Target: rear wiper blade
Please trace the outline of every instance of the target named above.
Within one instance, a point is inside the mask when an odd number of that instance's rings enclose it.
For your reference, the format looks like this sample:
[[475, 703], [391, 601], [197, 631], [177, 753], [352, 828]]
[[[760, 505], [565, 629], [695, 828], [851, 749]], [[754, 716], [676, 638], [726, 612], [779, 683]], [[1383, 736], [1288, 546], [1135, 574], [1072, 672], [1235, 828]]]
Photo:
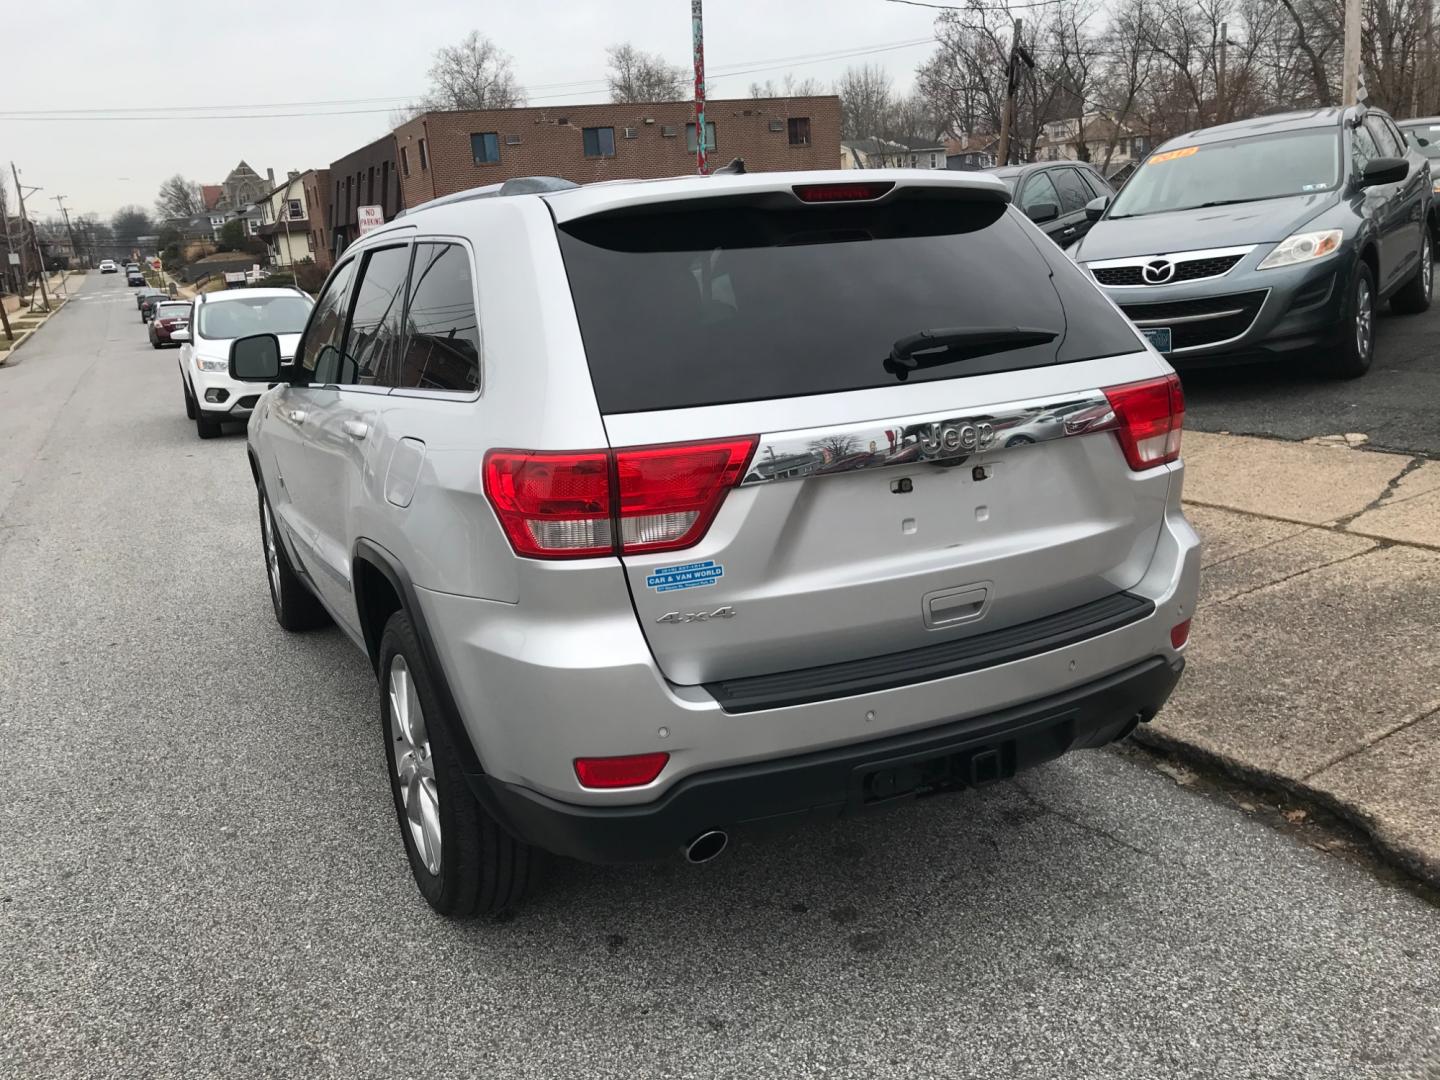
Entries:
[[921, 368], [956, 362], [984, 355], [1048, 343], [1060, 336], [1060, 331], [1029, 327], [969, 327], [965, 328], [938, 328], [921, 331], [896, 341], [883, 367], [904, 382], [911, 372]]

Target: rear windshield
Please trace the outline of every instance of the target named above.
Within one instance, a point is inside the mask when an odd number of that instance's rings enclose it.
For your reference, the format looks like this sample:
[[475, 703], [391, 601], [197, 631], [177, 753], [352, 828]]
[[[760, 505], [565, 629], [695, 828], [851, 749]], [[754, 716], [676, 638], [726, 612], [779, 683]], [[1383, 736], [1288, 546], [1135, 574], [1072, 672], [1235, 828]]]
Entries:
[[1432, 159], [1440, 159], [1440, 124], [1423, 124], [1425, 125], [1403, 126], [1402, 130], [1409, 146], [1428, 158]]
[[307, 298], [296, 296], [266, 296], [210, 302], [201, 306], [199, 330], [202, 337], [212, 339], [231, 339], [259, 333], [294, 334], [303, 331], [312, 304]]
[[167, 318], [188, 317], [190, 307], [189, 303], [165, 303], [159, 305], [156, 310], [157, 317], [162, 318]]
[[[1023, 327], [1055, 332], [1052, 341], [1005, 348], [913, 370], [910, 381], [947, 379], [1139, 350], [1133, 330], [1060, 252], [1041, 254], [1042, 243], [1002, 203], [912, 199], [876, 206], [827, 206], [772, 209], [704, 203], [579, 219], [561, 226], [560, 241], [599, 406], [609, 414], [808, 395], [894, 385], [898, 378], [884, 367], [896, 342], [922, 331]], [[1082, 333], [1066, 335], [1071, 304], [1081, 306]], [[1058, 294], [1050, 274], [1074, 276]]]

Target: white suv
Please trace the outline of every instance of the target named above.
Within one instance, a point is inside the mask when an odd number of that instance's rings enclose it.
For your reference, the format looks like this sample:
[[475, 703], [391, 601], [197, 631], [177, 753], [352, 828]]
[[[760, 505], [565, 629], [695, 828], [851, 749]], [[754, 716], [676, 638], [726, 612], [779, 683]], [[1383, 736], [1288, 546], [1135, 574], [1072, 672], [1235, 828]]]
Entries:
[[170, 339], [181, 343], [179, 362], [187, 417], [195, 421], [199, 438], [206, 439], [219, 435], [223, 420], [246, 421], [259, 396], [255, 388], [232, 379], [227, 371], [230, 345], [234, 339], [260, 333], [276, 334], [284, 358], [291, 358], [314, 302], [298, 290], [279, 288], [227, 290], [196, 296], [189, 330], [174, 331]]

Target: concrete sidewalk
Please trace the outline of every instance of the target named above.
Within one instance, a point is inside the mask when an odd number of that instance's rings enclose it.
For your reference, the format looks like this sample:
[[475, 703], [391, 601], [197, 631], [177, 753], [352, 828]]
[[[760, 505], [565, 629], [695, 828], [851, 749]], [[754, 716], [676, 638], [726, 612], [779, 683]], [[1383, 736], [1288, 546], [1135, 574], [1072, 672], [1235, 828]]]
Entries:
[[[45, 321], [62, 307], [84, 281], [84, 271], [63, 271], [51, 275], [46, 282], [50, 303], [49, 310], [34, 310], [21, 306], [19, 296], [11, 294], [1, 298], [10, 321], [13, 339], [8, 339], [0, 328], [0, 366], [43, 325]], [[39, 304], [40, 299], [37, 293], [36, 299]]]
[[1186, 432], [1185, 439], [1187, 513], [1205, 541], [1201, 599], [1189, 650], [1187, 673], [1165, 711], [1136, 735], [1142, 742], [1314, 799], [1367, 831], [1385, 854], [1430, 885], [1440, 887], [1440, 462], [1329, 445]]

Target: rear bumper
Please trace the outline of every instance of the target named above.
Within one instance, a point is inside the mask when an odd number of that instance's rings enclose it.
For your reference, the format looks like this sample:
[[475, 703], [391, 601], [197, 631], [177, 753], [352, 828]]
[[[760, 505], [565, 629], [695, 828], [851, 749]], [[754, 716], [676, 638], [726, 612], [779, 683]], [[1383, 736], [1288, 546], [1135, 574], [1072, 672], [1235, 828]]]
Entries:
[[674, 856], [701, 833], [713, 829], [733, 833], [789, 826], [813, 817], [838, 817], [941, 791], [961, 789], [1004, 778], [1073, 750], [1105, 745], [1152, 718], [1167, 700], [1183, 669], [1183, 658], [1157, 656], [1094, 682], [1010, 709], [897, 736], [687, 776], [653, 802], [641, 805], [583, 806], [556, 800], [520, 786], [485, 777], [492, 807], [515, 835], [554, 853], [593, 862], [631, 862]]

